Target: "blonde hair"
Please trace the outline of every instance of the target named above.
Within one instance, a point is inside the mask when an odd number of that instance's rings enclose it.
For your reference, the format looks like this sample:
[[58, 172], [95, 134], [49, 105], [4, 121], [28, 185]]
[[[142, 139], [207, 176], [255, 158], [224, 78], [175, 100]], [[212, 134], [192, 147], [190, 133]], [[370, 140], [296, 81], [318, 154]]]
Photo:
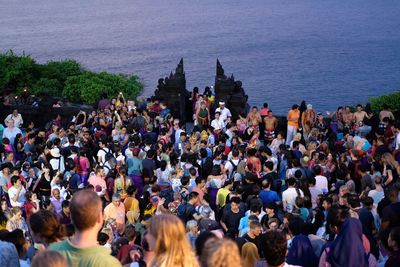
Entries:
[[202, 257], [203, 261], [206, 261], [205, 264], [206, 267], [231, 267], [229, 266], [241, 267], [243, 266], [241, 260], [239, 250], [237, 245], [234, 241], [227, 239], [213, 239], [207, 242], [206, 242], [205, 246], [203, 250]]
[[384, 153], [382, 157], [392, 168], [396, 169], [396, 172], [399, 166], [398, 162], [395, 159], [392, 155], [393, 154], [388, 153]]
[[155, 256], [150, 266], [167, 267], [173, 266], [176, 267], [199, 267], [195, 254], [186, 238], [185, 228], [181, 220], [176, 216], [169, 214], [162, 214], [153, 217], [150, 219], [148, 229], [149, 233], [156, 238], [156, 242], [154, 250]]
[[40, 252], [35, 255], [32, 262], [30, 266], [33, 267], [67, 267], [69, 266], [67, 261], [65, 257], [57, 251], [46, 250], [41, 252]]
[[244, 244], [241, 251], [241, 254], [243, 262], [243, 267], [254, 267], [256, 263], [259, 258], [258, 250], [257, 246], [254, 243], [248, 242]]

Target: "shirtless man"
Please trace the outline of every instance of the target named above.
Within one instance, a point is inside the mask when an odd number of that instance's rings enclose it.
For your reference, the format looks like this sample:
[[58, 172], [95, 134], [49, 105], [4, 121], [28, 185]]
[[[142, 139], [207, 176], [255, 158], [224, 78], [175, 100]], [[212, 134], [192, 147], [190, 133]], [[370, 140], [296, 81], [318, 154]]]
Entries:
[[258, 111], [258, 108], [255, 106], [253, 106], [251, 112], [250, 111], [247, 117], [247, 120], [251, 122], [255, 126], [262, 122], [261, 117]]
[[395, 118], [392, 112], [390, 111], [388, 106], [386, 105], [388, 104], [384, 104], [382, 108], [383, 108], [381, 112], [380, 110], [379, 116], [380, 122], [383, 122], [383, 120], [386, 116], [387, 118], [388, 116], [389, 120], [395, 120]]
[[278, 121], [276, 117], [274, 117], [272, 112], [270, 109], [268, 112], [268, 116], [264, 117], [265, 133], [265, 135], [264, 133], [266, 143], [270, 144], [275, 137], [275, 131], [278, 125]]
[[316, 120], [317, 115], [313, 108], [311, 104], [309, 104], [307, 105], [307, 109], [306, 111], [302, 113], [301, 122], [302, 125], [304, 138], [307, 139], [308, 135], [311, 130], [311, 126], [313, 126]]
[[356, 107], [356, 112], [354, 114], [355, 123], [358, 124], [360, 124], [361, 121], [362, 123], [364, 119], [367, 115], [367, 113], [366, 112], [362, 110], [362, 106], [359, 103]]
[[354, 115], [351, 111], [349, 106], [346, 106], [345, 108], [345, 112], [343, 114], [343, 121], [345, 125], [348, 129], [351, 129], [352, 124], [354, 121]]

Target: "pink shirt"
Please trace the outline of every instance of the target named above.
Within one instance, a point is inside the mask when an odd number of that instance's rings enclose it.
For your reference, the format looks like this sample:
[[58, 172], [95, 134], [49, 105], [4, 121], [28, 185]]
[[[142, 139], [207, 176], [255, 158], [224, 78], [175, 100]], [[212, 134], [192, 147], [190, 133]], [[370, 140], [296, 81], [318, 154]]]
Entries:
[[88, 180], [89, 184], [93, 185], [96, 190], [96, 186], [100, 185], [99, 186], [103, 189], [106, 189], [107, 188], [106, 183], [104, 179], [104, 178], [101, 177], [96, 175], [92, 175], [94, 176], [90, 176]]

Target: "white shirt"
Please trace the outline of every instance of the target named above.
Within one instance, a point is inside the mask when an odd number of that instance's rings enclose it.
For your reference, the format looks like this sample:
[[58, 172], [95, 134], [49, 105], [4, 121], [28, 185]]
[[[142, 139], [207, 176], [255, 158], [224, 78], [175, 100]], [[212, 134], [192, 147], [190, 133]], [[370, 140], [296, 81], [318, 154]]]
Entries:
[[221, 130], [225, 127], [224, 122], [221, 118], [221, 116], [218, 120], [216, 119], [212, 120], [211, 125], [215, 130]]
[[221, 119], [225, 122], [227, 120], [228, 116], [232, 116], [230, 110], [228, 108], [224, 107], [224, 109], [218, 108], [214, 111], [216, 112], [220, 112], [220, 119]]
[[400, 149], [400, 132], [396, 134], [396, 135], [395, 144], [396, 142], [395, 148], [396, 150]]
[[238, 159], [233, 159], [228, 161], [227, 161], [224, 167], [228, 170], [228, 177], [229, 179], [232, 175], [232, 174], [234, 167], [232, 164], [233, 161], [233, 164], [237, 167], [238, 164], [240, 160]]
[[106, 147], [104, 148], [99, 149], [98, 153], [97, 154], [97, 158], [100, 158], [100, 162], [98, 163], [104, 164], [105, 162], [105, 156], [107, 152], [108, 154], [110, 150], [108, 150], [110, 149]]
[[58, 171], [62, 173], [65, 171], [65, 167], [64, 160], [63, 156], [60, 156], [60, 158], [52, 158], [49, 163], [54, 171]]
[[22, 187], [21, 192], [20, 190], [19, 196], [17, 200], [18, 201], [13, 201], [13, 198], [16, 196], [18, 189], [13, 186], [10, 189], [9, 187], [8, 193], [10, 200], [11, 206], [14, 207], [22, 207], [26, 201], [25, 196], [26, 191], [24, 187]]
[[21, 114], [18, 113], [16, 117], [12, 114], [9, 114], [4, 121], [5, 121], [5, 125], [8, 125], [8, 121], [11, 119], [13, 119], [14, 123], [14, 127], [20, 128], [22, 126], [23, 122], [23, 120]]
[[[282, 199], [284, 210], [289, 211], [287, 212], [292, 212], [295, 204], [296, 197], [299, 196], [296, 189], [294, 188], [289, 188], [283, 192], [282, 195]], [[304, 194], [301, 189], [298, 189], [299, 193], [301, 197], [304, 197]]]
[[328, 191], [328, 182], [326, 177], [324, 176], [318, 175], [314, 178], [316, 179], [316, 183], [315, 187], [321, 190], [322, 190], [323, 193], [327, 193]]

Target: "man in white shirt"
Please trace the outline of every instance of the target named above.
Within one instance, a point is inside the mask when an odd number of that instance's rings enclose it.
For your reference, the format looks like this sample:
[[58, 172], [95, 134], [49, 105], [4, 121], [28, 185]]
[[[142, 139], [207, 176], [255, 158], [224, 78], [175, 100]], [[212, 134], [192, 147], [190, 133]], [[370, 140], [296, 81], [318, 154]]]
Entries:
[[313, 175], [315, 176], [316, 182], [315, 187], [321, 189], [324, 194], [328, 192], [328, 182], [326, 177], [322, 175], [321, 176], [322, 172], [321, 166], [317, 165], [313, 167]]
[[106, 147], [106, 145], [105, 141], [100, 140], [99, 143], [99, 148], [97, 155], [98, 162], [102, 167], [105, 164], [106, 160], [106, 154], [110, 152], [110, 149]]
[[218, 132], [217, 133], [222, 131], [225, 126], [224, 122], [221, 118], [220, 113], [218, 110], [215, 114], [215, 118], [216, 119], [212, 120], [211, 125], [214, 129], [214, 132]]
[[26, 190], [25, 189], [22, 185], [20, 178], [17, 176], [12, 176], [11, 178], [11, 182], [12, 186], [11, 187], [8, 191], [9, 199], [10, 197], [10, 202], [12, 207], [22, 207], [24, 204], [26, 200], [25, 197]]
[[17, 109], [14, 109], [11, 115], [10, 113], [5, 119], [5, 125], [8, 125], [8, 121], [11, 120], [15, 121], [14, 122], [14, 126], [18, 128], [20, 128], [23, 124], [23, 119], [21, 114], [19, 114]]
[[237, 169], [237, 165], [238, 165], [240, 160], [239, 157], [239, 150], [235, 149], [232, 152], [232, 159], [227, 161], [224, 167], [227, 172], [228, 178], [231, 178], [233, 174], [234, 169]]
[[289, 178], [288, 180], [287, 178], [288, 188], [282, 194], [282, 198], [283, 206], [284, 210], [290, 213], [292, 212], [295, 204], [296, 197], [301, 196], [299, 197], [304, 197], [304, 194], [301, 189], [297, 189], [296, 186], [296, 182], [295, 178]]
[[219, 101], [219, 109], [218, 107], [215, 111], [215, 113], [218, 112], [220, 113], [220, 117], [223, 122], [224, 122], [224, 127], [227, 119], [227, 118], [232, 116], [232, 115], [229, 109], [225, 107], [225, 102], [221, 101], [220, 103]]

